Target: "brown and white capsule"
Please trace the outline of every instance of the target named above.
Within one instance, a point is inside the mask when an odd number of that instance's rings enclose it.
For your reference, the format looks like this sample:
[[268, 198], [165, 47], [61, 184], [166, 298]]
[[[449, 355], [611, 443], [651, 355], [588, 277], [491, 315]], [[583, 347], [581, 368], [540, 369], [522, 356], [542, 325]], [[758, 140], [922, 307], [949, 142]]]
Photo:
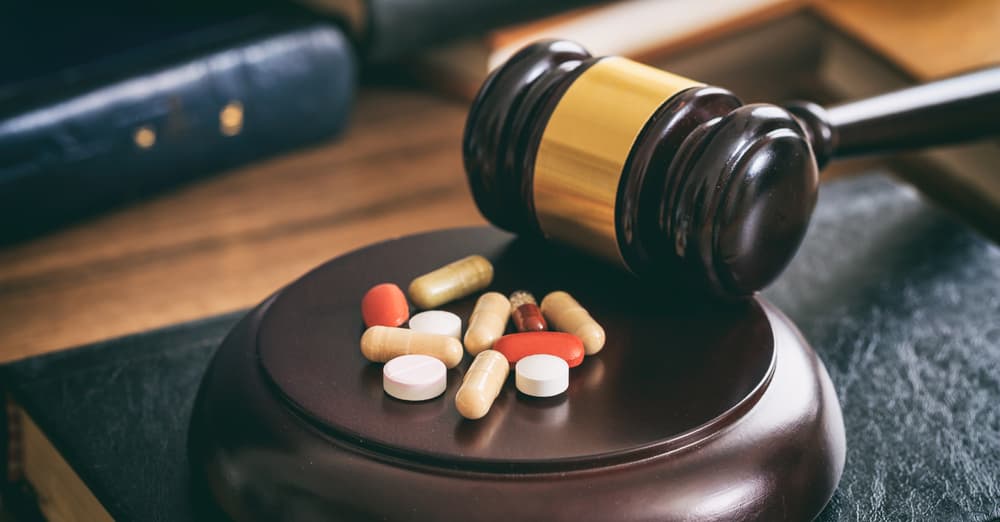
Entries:
[[592, 355], [600, 351], [604, 346], [606, 339], [604, 330], [593, 318], [574, 298], [564, 291], [556, 291], [548, 294], [541, 303], [541, 311], [554, 329], [575, 335], [583, 341], [586, 355]]
[[460, 414], [465, 418], [474, 420], [481, 418], [487, 414], [506, 381], [510, 369], [509, 364], [505, 356], [493, 350], [484, 350], [477, 355], [464, 377], [463, 382], [455, 397], [455, 404]]
[[380, 326], [372, 326], [366, 330], [361, 339], [360, 344], [361, 352], [368, 360], [373, 362], [384, 363], [396, 357], [411, 354], [421, 354], [431, 356], [440, 360], [449, 368], [453, 368], [459, 364], [464, 354], [461, 343], [453, 337], [416, 331], [404, 328]]
[[470, 317], [464, 340], [465, 349], [472, 355], [477, 355], [484, 350], [492, 348], [496, 340], [503, 336], [511, 309], [511, 304], [505, 296], [497, 292], [488, 292], [480, 296]]
[[544, 331], [548, 329], [546, 322], [534, 296], [528, 292], [523, 290], [519, 290], [512, 293], [510, 297], [511, 309], [511, 315], [515, 328], [519, 332], [527, 332]]
[[414, 279], [409, 286], [408, 292], [411, 300], [421, 309], [431, 309], [446, 303], [466, 296], [485, 288], [492, 282], [494, 270], [492, 264], [482, 256], [473, 255], [456, 261]]

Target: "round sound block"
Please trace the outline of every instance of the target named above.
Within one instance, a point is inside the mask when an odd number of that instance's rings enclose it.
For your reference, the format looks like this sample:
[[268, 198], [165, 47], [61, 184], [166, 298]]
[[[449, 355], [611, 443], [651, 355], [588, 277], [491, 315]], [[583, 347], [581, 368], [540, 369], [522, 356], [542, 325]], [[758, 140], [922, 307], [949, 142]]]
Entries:
[[[839, 405], [823, 365], [784, 315], [760, 298], [725, 304], [702, 302], [649, 289], [611, 268], [486, 227], [435, 232], [377, 244], [329, 261], [275, 294], [246, 316], [223, 343], [205, 377], [194, 412], [190, 442], [192, 462], [208, 496], [234, 520], [620, 520], [809, 519], [818, 514], [836, 488], [844, 463], [844, 432]], [[472, 253], [492, 260], [496, 275], [490, 289], [505, 293], [524, 288], [540, 298], [558, 288], [572, 293], [607, 330], [607, 346], [571, 372], [568, 392], [544, 400], [517, 393], [511, 378], [486, 417], [473, 422], [460, 417], [453, 401], [471, 357], [449, 373], [447, 391], [438, 398], [416, 404], [396, 400], [382, 391], [381, 365], [367, 362], [360, 353], [362, 295], [373, 285], [392, 281], [404, 289], [414, 277]], [[476, 295], [442, 307], [468, 321]]]

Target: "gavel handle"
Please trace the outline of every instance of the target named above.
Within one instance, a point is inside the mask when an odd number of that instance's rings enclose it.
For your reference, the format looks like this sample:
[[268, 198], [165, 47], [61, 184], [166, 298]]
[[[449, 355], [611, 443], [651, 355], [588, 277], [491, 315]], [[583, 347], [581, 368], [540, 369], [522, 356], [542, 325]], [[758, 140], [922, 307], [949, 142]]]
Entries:
[[820, 167], [831, 157], [844, 157], [963, 142], [1000, 134], [1000, 66], [996, 66], [823, 109], [812, 103], [794, 102], [785, 106], [806, 124]]

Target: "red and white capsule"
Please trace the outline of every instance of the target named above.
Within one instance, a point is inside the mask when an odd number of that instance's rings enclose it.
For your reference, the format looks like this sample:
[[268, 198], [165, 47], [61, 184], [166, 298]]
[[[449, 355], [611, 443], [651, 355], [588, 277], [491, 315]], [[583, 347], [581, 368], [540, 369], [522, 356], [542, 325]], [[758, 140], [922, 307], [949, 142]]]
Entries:
[[519, 290], [512, 293], [509, 298], [511, 306], [511, 315], [515, 328], [519, 332], [527, 332], [544, 331], [548, 329], [545, 319], [539, 307], [535, 298], [530, 292]]

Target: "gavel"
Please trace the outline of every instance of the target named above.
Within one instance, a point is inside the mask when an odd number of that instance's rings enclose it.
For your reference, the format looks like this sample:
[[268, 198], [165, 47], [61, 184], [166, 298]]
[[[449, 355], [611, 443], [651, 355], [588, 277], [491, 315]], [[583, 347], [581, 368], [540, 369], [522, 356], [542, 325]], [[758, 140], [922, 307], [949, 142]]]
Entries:
[[463, 138], [463, 160], [473, 196], [482, 214], [494, 225], [515, 233], [551, 240], [604, 259], [634, 274], [642, 281], [730, 298], [750, 295], [773, 281], [792, 259], [805, 234], [817, 197], [819, 171], [830, 159], [978, 139], [1000, 132], [1000, 66], [829, 108], [809, 102], [746, 105], [727, 89], [707, 85], [620, 57], [595, 57], [577, 43], [556, 40], [537, 42], [521, 50], [488, 77], [471, 106]]

